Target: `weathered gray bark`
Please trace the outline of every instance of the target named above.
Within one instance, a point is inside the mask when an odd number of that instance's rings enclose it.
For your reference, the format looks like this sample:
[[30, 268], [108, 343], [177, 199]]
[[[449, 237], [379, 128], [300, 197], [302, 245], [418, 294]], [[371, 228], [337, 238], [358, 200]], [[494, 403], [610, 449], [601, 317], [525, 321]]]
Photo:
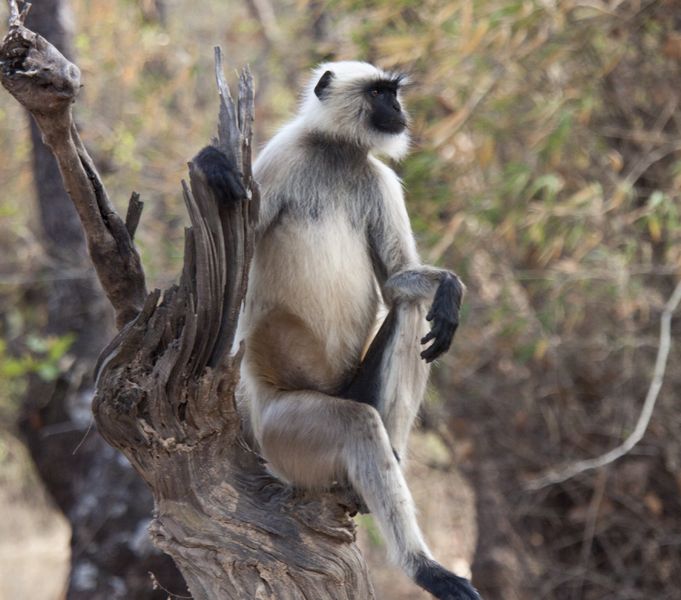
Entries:
[[300, 497], [267, 474], [259, 457], [244, 443], [234, 402], [241, 353], [230, 354], [239, 310], [245, 292], [258, 208], [258, 190], [251, 174], [252, 81], [246, 71], [240, 77], [238, 102], [233, 104], [221, 75], [221, 64], [217, 69], [221, 104], [217, 145], [235, 158], [244, 176], [248, 197], [231, 205], [218, 203], [197, 171], [190, 166], [191, 188], [184, 184], [184, 194], [192, 225], [186, 234], [184, 270], [179, 285], [146, 294], [142, 268], [129, 229], [113, 209], [90, 158], [81, 143], [71, 117], [71, 105], [79, 88], [79, 71], [44, 40], [23, 27], [23, 16], [13, 1], [10, 29], [0, 49], [3, 85], [34, 115], [48, 144], [54, 152], [68, 190], [81, 219], [97, 274], [116, 312], [119, 333], [102, 355], [94, 410], [99, 430], [109, 443], [122, 451], [151, 488], [156, 502], [151, 528], [153, 540], [176, 560], [195, 598], [269, 598], [362, 599], [374, 597], [366, 569], [354, 540], [354, 525], [335, 495]]

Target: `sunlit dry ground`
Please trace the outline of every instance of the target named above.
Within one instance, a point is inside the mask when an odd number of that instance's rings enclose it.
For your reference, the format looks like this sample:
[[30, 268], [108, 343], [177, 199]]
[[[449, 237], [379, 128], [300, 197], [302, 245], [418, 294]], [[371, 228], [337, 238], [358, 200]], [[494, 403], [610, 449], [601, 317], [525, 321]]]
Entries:
[[31, 469], [30, 461], [25, 450], [19, 442], [5, 432], [0, 432], [0, 600], [57, 600], [63, 597], [64, 585], [68, 571], [70, 530], [66, 521], [50, 504]]

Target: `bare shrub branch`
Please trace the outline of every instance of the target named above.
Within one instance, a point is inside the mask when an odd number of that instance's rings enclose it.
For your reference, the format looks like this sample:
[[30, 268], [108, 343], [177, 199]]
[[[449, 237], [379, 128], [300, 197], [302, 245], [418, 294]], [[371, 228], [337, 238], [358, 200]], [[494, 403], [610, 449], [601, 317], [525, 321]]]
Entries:
[[679, 282], [665, 305], [660, 318], [660, 332], [658, 350], [652, 379], [640, 414], [635, 427], [631, 434], [618, 446], [598, 457], [578, 461], [564, 467], [550, 471], [545, 475], [532, 480], [526, 483], [526, 487], [531, 490], [538, 490], [551, 485], [561, 483], [587, 471], [599, 468], [614, 462], [628, 453], [640, 442], [644, 435], [650, 422], [660, 390], [664, 381], [668, 357], [671, 346], [671, 322], [673, 314], [681, 302], [681, 282]]
[[20, 12], [16, 0], [10, 0], [9, 30], [0, 47], [0, 82], [32, 115], [40, 128], [44, 140], [54, 153], [67, 190], [74, 203], [85, 232], [89, 252], [104, 290], [116, 313], [116, 321], [120, 329], [139, 313], [147, 294], [142, 266], [128, 230], [111, 203], [93, 162], [83, 145], [72, 118], [71, 107], [81, 87], [79, 69], [43, 38], [26, 28], [23, 24], [28, 11], [26, 3]]

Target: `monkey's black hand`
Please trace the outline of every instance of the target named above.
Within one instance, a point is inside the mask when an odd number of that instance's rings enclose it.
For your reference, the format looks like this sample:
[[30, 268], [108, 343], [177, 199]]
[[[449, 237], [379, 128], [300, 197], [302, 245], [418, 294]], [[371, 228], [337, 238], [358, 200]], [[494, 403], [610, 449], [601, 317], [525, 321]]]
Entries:
[[436, 291], [432, 305], [426, 319], [431, 322], [431, 331], [421, 339], [421, 345], [433, 340], [432, 344], [421, 353], [421, 357], [429, 363], [448, 350], [459, 324], [459, 311], [463, 294], [463, 287], [457, 276], [449, 273], [445, 273]]
[[242, 200], [248, 197], [241, 181], [243, 177], [232, 160], [214, 146], [205, 146], [192, 161], [203, 173], [207, 182], [218, 198], [226, 202]]

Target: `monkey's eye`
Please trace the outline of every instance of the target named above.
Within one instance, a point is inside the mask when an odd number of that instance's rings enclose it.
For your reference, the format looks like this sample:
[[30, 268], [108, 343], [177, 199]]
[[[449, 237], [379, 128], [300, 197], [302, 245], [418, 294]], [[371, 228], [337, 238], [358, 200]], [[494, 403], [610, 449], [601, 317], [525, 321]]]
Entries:
[[380, 90], [379, 90], [375, 88], [371, 90], [370, 89], [370, 94], [372, 97], [376, 97], [380, 94]]

